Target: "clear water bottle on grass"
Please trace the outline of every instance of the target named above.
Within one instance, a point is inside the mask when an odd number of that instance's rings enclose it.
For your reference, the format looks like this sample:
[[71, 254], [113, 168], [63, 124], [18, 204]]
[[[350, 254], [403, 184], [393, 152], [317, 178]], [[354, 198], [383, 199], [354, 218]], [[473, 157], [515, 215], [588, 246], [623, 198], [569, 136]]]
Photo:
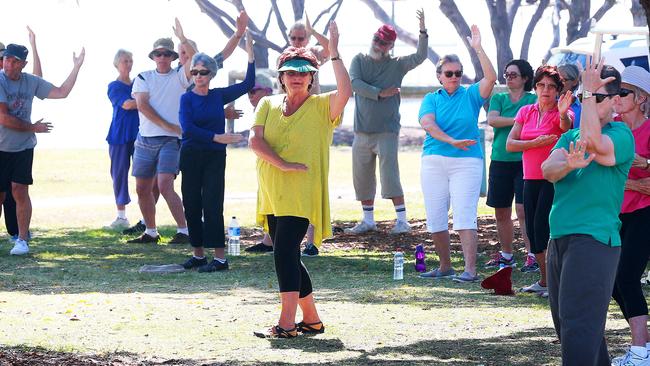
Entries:
[[401, 251], [402, 250], [399, 250], [394, 253], [394, 270], [393, 279], [396, 280], [402, 280], [403, 278], [404, 255]]
[[240, 235], [241, 233], [239, 224], [235, 216], [233, 216], [228, 227], [228, 254], [234, 256], [240, 256]]

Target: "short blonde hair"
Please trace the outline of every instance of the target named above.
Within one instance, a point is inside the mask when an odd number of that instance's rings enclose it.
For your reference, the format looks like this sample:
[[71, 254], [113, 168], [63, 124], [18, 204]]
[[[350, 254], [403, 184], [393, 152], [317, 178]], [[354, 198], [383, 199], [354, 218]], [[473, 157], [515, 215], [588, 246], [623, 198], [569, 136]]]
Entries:
[[116, 68], [118, 67], [119, 62], [120, 58], [125, 56], [131, 58], [132, 60], [133, 56], [132, 53], [129, 51], [123, 49], [119, 49], [116, 54], [115, 54], [113, 63]]

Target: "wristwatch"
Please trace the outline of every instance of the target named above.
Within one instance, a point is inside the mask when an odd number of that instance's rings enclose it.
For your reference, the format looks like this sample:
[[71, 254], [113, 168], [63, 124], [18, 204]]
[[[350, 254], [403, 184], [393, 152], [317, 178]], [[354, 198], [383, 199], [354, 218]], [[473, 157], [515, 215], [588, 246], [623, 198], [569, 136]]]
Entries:
[[650, 166], [650, 159], [646, 159], [646, 165], [645, 170], [647, 170]]
[[593, 95], [592, 91], [584, 90], [582, 92], [582, 99], [584, 100], [592, 97]]

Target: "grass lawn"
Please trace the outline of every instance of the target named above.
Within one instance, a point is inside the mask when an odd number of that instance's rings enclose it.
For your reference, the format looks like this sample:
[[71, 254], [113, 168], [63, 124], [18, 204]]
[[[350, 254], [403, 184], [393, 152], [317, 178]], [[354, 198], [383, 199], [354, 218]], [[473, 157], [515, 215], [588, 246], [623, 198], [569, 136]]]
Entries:
[[[392, 253], [356, 250], [326, 250], [318, 257], [304, 260], [312, 276], [318, 306], [327, 330], [323, 335], [293, 340], [264, 340], [252, 337], [252, 331], [276, 323], [280, 308], [271, 255], [247, 255], [231, 258], [231, 271], [213, 274], [186, 273], [170, 275], [139, 274], [137, 269], [144, 264], [180, 263], [189, 252], [185, 247], [166, 245], [127, 245], [123, 236], [99, 228], [114, 216], [107, 152], [79, 150], [37, 150], [33, 189], [35, 237], [29, 257], [8, 257], [9, 244], [3, 238], [0, 247], [0, 366], [3, 352], [54, 351], [123, 362], [114, 364], [196, 364], [263, 365], [294, 364], [366, 365], [554, 365], [560, 362], [547, 300], [530, 295], [503, 297], [490, 295], [477, 284], [461, 285], [446, 280], [432, 281], [416, 278], [412, 254], [407, 252], [404, 281], [392, 281]], [[244, 226], [253, 225], [256, 182], [252, 152], [232, 149], [228, 154], [226, 216], [237, 215]], [[337, 148], [332, 151], [330, 183], [333, 220], [353, 221], [361, 215], [351, 187], [350, 148]], [[419, 182], [419, 151], [401, 152], [400, 161], [409, 217], [424, 218]], [[607, 334], [611, 353], [620, 354], [629, 337], [619, 310], [612, 304]], [[379, 220], [394, 220], [393, 208], [385, 199], [376, 205]], [[159, 216], [167, 237], [173, 233], [171, 216], [161, 202]], [[513, 280], [517, 286], [533, 283], [537, 276], [514, 271]], [[132, 220], [139, 217], [137, 206], [131, 203], [127, 213]], [[437, 259], [429, 247], [427, 264], [435, 267]], [[454, 253], [455, 267], [462, 268], [462, 255]], [[491, 212], [482, 204], [481, 213]], [[481, 270], [483, 278], [491, 271]]]

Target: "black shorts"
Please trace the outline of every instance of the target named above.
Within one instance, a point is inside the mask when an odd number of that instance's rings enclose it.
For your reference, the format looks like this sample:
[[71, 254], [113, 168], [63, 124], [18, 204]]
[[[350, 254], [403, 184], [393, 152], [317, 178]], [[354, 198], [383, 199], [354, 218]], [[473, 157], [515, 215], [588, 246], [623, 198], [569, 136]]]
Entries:
[[523, 166], [521, 161], [510, 162], [496, 161], [491, 161], [489, 168], [489, 177], [487, 201], [487, 205], [494, 208], [503, 208], [512, 207], [513, 195], [516, 203], [523, 204]]
[[29, 185], [33, 184], [32, 172], [33, 158], [33, 148], [17, 152], [4, 152], [0, 151], [0, 192], [7, 192], [10, 188], [12, 182], [25, 185]]

